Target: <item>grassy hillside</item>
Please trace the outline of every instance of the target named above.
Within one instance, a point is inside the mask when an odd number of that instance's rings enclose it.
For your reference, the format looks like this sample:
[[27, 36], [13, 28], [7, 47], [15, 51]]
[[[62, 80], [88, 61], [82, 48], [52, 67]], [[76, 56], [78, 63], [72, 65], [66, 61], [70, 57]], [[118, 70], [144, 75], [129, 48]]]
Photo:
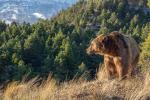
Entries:
[[[150, 17], [149, 8], [145, 8], [145, 3], [140, 3], [140, 5], [133, 5], [128, 2], [128, 0], [80, 0], [79, 2], [66, 10], [61, 11], [57, 16], [55, 16], [49, 20], [40, 20], [36, 23], [32, 25], [28, 23], [18, 24], [14, 22], [10, 25], [5, 24], [2, 20], [0, 23], [0, 84], [4, 84], [1, 89], [0, 98], [4, 100], [65, 100], [76, 99], [85, 100], [89, 99], [90, 100], [117, 100], [127, 99], [134, 100], [143, 99], [141, 100], [149, 99], [148, 97], [150, 94], [149, 66], [150, 58]], [[137, 67], [140, 71], [135, 77], [130, 79], [121, 81], [115, 80], [105, 80], [104, 75], [102, 70], [98, 73], [97, 78], [99, 79], [95, 79], [96, 73], [99, 67], [99, 65], [103, 63], [103, 57], [92, 55], [90, 56], [86, 54], [86, 49], [91, 41], [96, 35], [103, 34], [108, 34], [113, 31], [119, 31], [125, 34], [132, 36], [138, 43], [141, 48], [141, 56], [140, 61]], [[35, 76], [39, 76], [39, 78], [34, 78]], [[47, 76], [51, 73], [51, 77]], [[22, 77], [26, 76], [25, 79]], [[139, 0], [140, 2], [143, 0]], [[92, 81], [88, 81], [92, 79]]]
[[90, 82], [82, 80], [82, 78], [78, 80], [73, 80], [69, 82], [62, 83], [61, 85], [58, 85], [57, 82], [50, 77], [40, 85], [38, 83], [38, 79], [36, 78], [31, 80], [27, 82], [20, 82], [22, 83], [14, 82], [9, 84], [4, 91], [0, 94], [0, 98], [3, 100], [149, 100], [150, 92], [150, 80], [149, 78], [150, 76], [148, 72], [145, 76], [137, 76], [137, 77], [121, 81], [115, 80], [100, 80], [90, 81]]

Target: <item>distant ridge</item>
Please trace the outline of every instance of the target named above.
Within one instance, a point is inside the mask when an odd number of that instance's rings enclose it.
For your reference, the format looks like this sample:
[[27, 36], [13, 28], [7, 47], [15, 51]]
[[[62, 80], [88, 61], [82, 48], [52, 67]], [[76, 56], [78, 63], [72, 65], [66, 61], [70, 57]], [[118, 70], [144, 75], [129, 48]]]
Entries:
[[39, 0], [0, 0], [0, 20], [4, 20], [5, 22], [9, 24], [10, 23], [14, 21], [17, 22], [21, 23], [25, 21], [26, 22], [32, 23], [36, 22], [39, 18], [44, 19], [48, 19], [53, 16], [57, 14], [60, 10], [65, 9], [70, 6], [76, 2], [76, 0], [41, 0], [43, 1]]

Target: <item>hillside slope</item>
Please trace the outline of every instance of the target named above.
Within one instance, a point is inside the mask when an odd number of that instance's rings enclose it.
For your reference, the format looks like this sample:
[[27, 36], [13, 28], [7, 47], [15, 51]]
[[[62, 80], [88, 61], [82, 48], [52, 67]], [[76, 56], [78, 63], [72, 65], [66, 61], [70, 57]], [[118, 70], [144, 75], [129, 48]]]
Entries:
[[18, 24], [14, 22], [10, 26], [0, 20], [0, 83], [6, 83], [9, 81], [18, 80], [22, 80], [23, 76], [27, 74], [29, 79], [38, 76], [45, 78], [51, 73], [54, 79], [58, 81], [69, 81], [75, 77], [79, 77], [83, 74], [85, 74], [85, 78], [89, 80], [94, 79], [96, 71], [99, 67], [99, 63], [100, 65], [103, 61], [103, 57], [99, 56], [92, 55], [90, 56], [86, 54], [86, 49], [88, 46], [90, 41], [98, 34], [108, 34], [113, 31], [119, 31], [125, 34], [130, 35], [136, 40], [139, 44], [143, 42], [148, 35], [148, 32], [144, 32], [150, 21], [150, 13], [145, 13], [142, 6], [135, 7], [130, 5], [127, 0], [81, 0], [76, 4], [66, 10], [62, 10], [57, 16], [55, 16], [49, 20], [41, 20], [36, 23], [31, 25], [27, 23]]
[[38, 85], [38, 81], [37, 78], [34, 79], [28, 82], [16, 83], [18, 82], [10, 83], [2, 93], [1, 91], [0, 98], [2, 98], [4, 100], [38, 100], [36, 99], [41, 100], [149, 100], [150, 98], [150, 83], [149, 74], [148, 74], [144, 77], [138, 77], [125, 80], [121, 81], [115, 80], [96, 80], [88, 82], [86, 81], [80, 81], [75, 80], [61, 84], [62, 85], [57, 85], [55, 81], [50, 77], [40, 85]]
[[[82, 0], [66, 10], [61, 11], [58, 15], [54, 17], [50, 20], [41, 20], [36, 23], [32, 25], [25, 23], [21, 24], [13, 23], [10, 25], [5, 24], [4, 22], [0, 22], [0, 83], [7, 84], [7, 86], [2, 88], [0, 92], [0, 99], [7, 100], [76, 100], [124, 100], [122, 99], [131, 100], [149, 100], [150, 92], [150, 76], [149, 74], [150, 70], [148, 69], [150, 65], [150, 52], [149, 54], [150, 48], [150, 14], [143, 11], [143, 6], [136, 7], [132, 6], [125, 0]], [[108, 34], [112, 31], [119, 31], [125, 34], [130, 35], [140, 44], [142, 44], [142, 54], [143, 58], [137, 67], [144, 69], [144, 71], [147, 71], [147, 75], [141, 74], [137, 74], [137, 76], [133, 78], [121, 81], [116, 80], [118, 79], [108, 81], [103, 78], [101, 73], [98, 74], [98, 78], [101, 77], [98, 81], [95, 77], [96, 71], [99, 66], [103, 61], [102, 57], [97, 56], [93, 55], [90, 56], [86, 54], [86, 49], [92, 39], [98, 34]], [[32, 78], [37, 76], [41, 77], [32, 79]], [[51, 73], [51, 77], [48, 77], [49, 73]], [[41, 80], [45, 80], [42, 83]], [[29, 79], [33, 80], [28, 81]], [[22, 77], [27, 76], [24, 78]]]

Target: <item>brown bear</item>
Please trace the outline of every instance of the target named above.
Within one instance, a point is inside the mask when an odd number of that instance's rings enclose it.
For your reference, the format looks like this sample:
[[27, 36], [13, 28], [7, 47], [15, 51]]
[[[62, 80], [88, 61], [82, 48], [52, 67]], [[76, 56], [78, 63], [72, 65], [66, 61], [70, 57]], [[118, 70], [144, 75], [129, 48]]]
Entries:
[[94, 54], [103, 55], [104, 57], [104, 66], [105, 66], [108, 78], [111, 78], [118, 77], [120, 80], [125, 78], [131, 76], [133, 69], [136, 65], [138, 63], [140, 51], [138, 45], [134, 39], [129, 36], [127, 36], [116, 31], [106, 35], [107, 36], [101, 35], [97, 36], [91, 43], [88, 49], [87, 48], [87, 53], [90, 54]]

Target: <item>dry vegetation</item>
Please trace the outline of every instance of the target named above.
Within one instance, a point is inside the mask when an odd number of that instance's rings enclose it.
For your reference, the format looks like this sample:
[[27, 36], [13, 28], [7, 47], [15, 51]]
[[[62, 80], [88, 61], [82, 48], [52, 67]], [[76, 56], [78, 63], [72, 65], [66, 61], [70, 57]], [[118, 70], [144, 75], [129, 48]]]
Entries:
[[[102, 80], [102, 77], [98, 77], [98, 79], [93, 81], [88, 82], [86, 81], [79, 81], [74, 80], [66, 83], [60, 84], [62, 85], [57, 85], [56, 81], [54, 80], [50, 77], [40, 85], [38, 83], [38, 78], [35, 78], [27, 82], [14, 82], [9, 84], [6, 88], [6, 89], [1, 92], [0, 100], [149, 100], [150, 98], [150, 74], [148, 73], [144, 76], [146, 77], [139, 76], [126, 80], [121, 81], [115, 80]], [[103, 76], [103, 70], [101, 70], [98, 75], [99, 76]]]

